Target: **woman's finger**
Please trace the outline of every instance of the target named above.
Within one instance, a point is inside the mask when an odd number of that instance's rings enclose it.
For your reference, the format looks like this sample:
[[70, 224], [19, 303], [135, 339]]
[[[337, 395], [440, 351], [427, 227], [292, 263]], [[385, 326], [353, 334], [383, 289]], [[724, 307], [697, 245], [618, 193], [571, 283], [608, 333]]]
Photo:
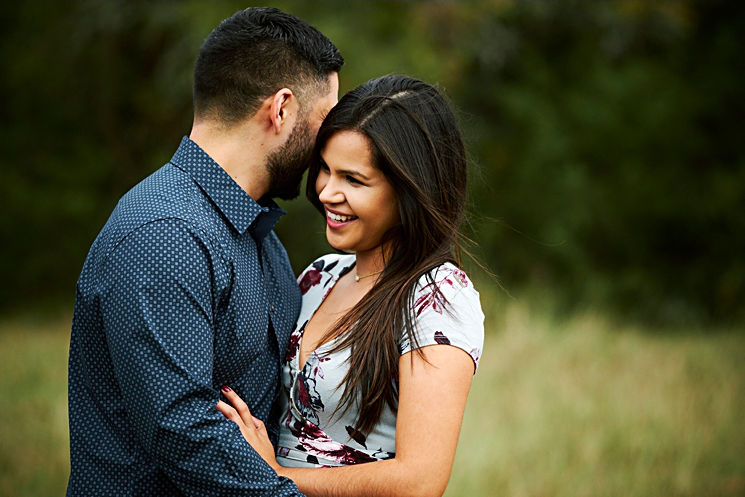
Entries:
[[249, 409], [247, 405], [231, 388], [227, 386], [223, 386], [221, 390], [223, 394], [230, 403], [235, 409], [238, 413], [243, 421], [247, 425], [253, 425], [252, 416]]
[[[227, 403], [219, 400], [216, 406], [218, 411], [222, 413], [228, 420], [232, 421], [239, 427], [240, 431], [244, 438], [252, 447], [275, 471], [279, 468], [274, 453], [274, 448], [269, 439], [265, 425], [261, 420], [252, 416], [246, 405], [245, 410], [246, 416], [245, 420], [234, 407]], [[226, 397], [234, 406], [239, 402], [245, 404], [232, 390], [223, 387], [222, 390]]]
[[223, 414], [226, 419], [236, 422], [240, 421], [242, 422], [241, 418], [237, 411], [230, 405], [222, 401], [218, 401], [216, 406], [217, 410]]
[[266, 429], [264, 424], [263, 421], [253, 416], [251, 416], [252, 418], [253, 424], [257, 431], [264, 433], [266, 433]]

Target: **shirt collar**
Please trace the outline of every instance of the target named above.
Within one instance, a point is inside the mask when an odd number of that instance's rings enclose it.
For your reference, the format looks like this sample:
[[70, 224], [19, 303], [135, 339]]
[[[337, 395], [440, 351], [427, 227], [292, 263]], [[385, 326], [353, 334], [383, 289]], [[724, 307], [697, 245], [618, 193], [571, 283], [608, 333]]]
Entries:
[[250, 227], [251, 235], [257, 240], [263, 239], [272, 229], [282, 215], [286, 213], [272, 199], [263, 199], [257, 202], [250, 196], [231, 178], [229, 174], [192, 140], [184, 135], [179, 147], [170, 162], [180, 169], [189, 174], [227, 219], [236, 231], [243, 235]]

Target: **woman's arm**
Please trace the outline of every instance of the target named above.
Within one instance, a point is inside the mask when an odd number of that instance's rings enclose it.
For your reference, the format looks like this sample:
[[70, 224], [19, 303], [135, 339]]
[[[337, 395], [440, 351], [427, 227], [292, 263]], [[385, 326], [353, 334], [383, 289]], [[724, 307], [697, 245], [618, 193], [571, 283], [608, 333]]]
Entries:
[[[448, 484], [467, 397], [473, 374], [473, 360], [464, 350], [447, 345], [435, 345], [422, 348], [424, 359], [415, 351], [404, 354], [399, 361], [399, 404], [396, 428], [396, 456], [392, 460], [330, 468], [288, 468], [276, 466], [276, 461], [267, 461], [282, 475], [291, 478], [303, 493], [310, 497], [403, 496], [441, 496]], [[245, 422], [242, 429], [256, 429], [254, 422]]]

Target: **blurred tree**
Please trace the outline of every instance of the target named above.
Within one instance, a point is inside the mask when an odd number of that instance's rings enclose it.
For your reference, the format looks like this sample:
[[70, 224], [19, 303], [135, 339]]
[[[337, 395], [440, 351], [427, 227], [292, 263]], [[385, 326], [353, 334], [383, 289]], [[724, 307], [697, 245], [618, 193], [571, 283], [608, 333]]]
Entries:
[[455, 6], [443, 6], [431, 23], [450, 35], [437, 48], [462, 61], [453, 97], [474, 120], [469, 127], [474, 153], [482, 166], [483, 180], [473, 186], [482, 252], [509, 286], [526, 284], [549, 287], [568, 306], [603, 303], [625, 315], [662, 323], [704, 318], [724, 321], [743, 316], [741, 303], [745, 294], [742, 226], [745, 221], [743, 130], [737, 123], [745, 105], [741, 51], [745, 18], [743, 8], [722, 2], [682, 3], [548, 3], [518, 2], [506, 8], [502, 3], [476, 9], [477, 15]]
[[198, 42], [183, 15], [176, 15], [162, 6], [149, 7], [148, 14], [119, 4], [96, 3], [92, 4], [31, 3], [2, 7], [3, 35], [0, 46], [4, 68], [0, 91], [5, 97], [0, 128], [3, 138], [3, 167], [0, 196], [9, 204], [0, 226], [4, 240], [0, 265], [6, 279], [0, 290], [0, 300], [5, 304], [36, 304], [36, 299], [64, 294], [70, 300], [72, 286], [88, 247], [119, 196], [152, 169], [166, 160], [190, 122], [190, 72]]
[[[551, 290], [567, 309], [586, 304], [603, 305], [626, 316], [662, 323], [689, 320], [729, 322], [745, 318], [745, 259], [744, 140], [741, 122], [745, 101], [741, 52], [745, 35], [745, 7], [724, 1], [689, 2], [268, 2], [306, 19], [332, 38], [346, 56], [341, 92], [379, 74], [401, 72], [441, 85], [459, 109], [472, 157], [472, 229], [480, 257], [493, 268], [510, 291], [539, 287]], [[200, 43], [214, 26], [246, 3], [77, 3], [31, 2], [0, 6], [0, 54], [2, 58], [0, 133], [2, 137], [0, 269], [6, 280], [0, 292], [2, 306], [35, 305], [39, 299], [72, 299], [74, 283], [87, 249], [120, 195], [167, 160], [191, 125], [191, 72]], [[290, 213], [277, 227], [297, 271], [326, 248], [321, 219], [304, 201], [283, 203]]]

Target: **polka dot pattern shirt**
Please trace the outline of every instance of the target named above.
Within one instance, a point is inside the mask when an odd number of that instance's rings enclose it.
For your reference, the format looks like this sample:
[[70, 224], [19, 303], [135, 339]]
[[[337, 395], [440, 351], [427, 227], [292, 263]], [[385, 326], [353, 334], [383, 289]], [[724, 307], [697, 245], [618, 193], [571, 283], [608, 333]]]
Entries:
[[276, 435], [276, 420], [269, 414], [278, 391], [280, 362], [300, 308], [300, 293], [284, 249], [272, 229], [283, 212], [272, 201], [256, 203], [196, 144], [185, 136], [172, 160], [128, 192], [120, 201], [91, 247], [77, 285], [69, 361], [69, 399], [71, 466], [67, 496], [225, 496], [302, 495], [291, 481], [277, 476], [243, 439], [237, 426], [224, 418], [216, 409], [221, 385], [230, 385]]

